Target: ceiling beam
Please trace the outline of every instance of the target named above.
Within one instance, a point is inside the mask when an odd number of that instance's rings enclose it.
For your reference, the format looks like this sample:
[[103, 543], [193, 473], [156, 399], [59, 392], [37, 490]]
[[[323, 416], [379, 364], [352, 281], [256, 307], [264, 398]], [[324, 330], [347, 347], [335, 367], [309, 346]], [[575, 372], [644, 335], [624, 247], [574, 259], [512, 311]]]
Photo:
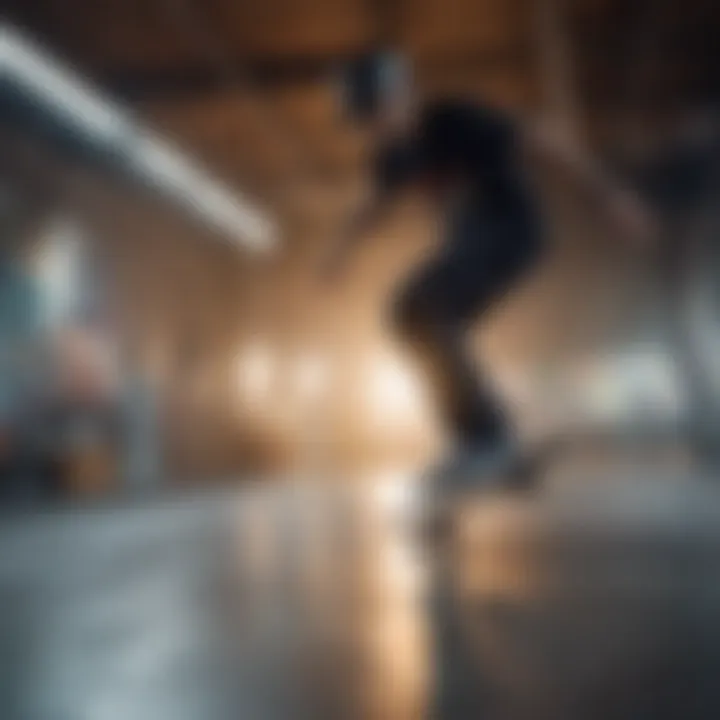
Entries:
[[[195, 65], [166, 69], [124, 69], [95, 72], [95, 78], [101, 85], [127, 100], [142, 101], [185, 99], [231, 91], [238, 88], [237, 76], [241, 76], [255, 90], [320, 83], [330, 79], [337, 68], [354, 56], [354, 52], [343, 55], [282, 57], [248, 59], [236, 62], [237, 74], [231, 72], [219, 73], [216, 65]], [[435, 55], [416, 59], [419, 77], [427, 72], [470, 73], [483, 73], [512, 69], [526, 69], [533, 64], [533, 48], [493, 49]]]

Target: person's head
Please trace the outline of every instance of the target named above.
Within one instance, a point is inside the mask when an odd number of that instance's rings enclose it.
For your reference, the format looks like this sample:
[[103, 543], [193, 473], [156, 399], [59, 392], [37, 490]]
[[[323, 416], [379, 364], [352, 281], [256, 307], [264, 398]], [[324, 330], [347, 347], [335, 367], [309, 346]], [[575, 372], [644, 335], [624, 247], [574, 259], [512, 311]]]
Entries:
[[389, 51], [379, 51], [363, 55], [348, 63], [342, 74], [342, 93], [343, 109], [354, 123], [369, 127], [383, 135], [401, 133], [408, 127], [412, 119], [414, 100], [412, 72], [408, 61], [400, 55]]

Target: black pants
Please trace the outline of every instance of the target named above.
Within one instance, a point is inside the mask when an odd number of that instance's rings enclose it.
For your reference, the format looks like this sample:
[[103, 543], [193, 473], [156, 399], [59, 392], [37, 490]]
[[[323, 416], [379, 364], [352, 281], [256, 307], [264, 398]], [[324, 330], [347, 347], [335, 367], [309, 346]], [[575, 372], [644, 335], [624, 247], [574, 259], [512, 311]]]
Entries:
[[468, 331], [477, 320], [481, 319], [508, 293], [533, 265], [539, 253], [539, 235], [536, 224], [514, 218], [507, 222], [490, 223], [470, 212], [455, 226], [450, 242], [415, 274], [399, 293], [393, 308], [393, 324], [396, 332], [405, 342], [429, 382], [434, 400], [443, 421], [458, 444], [495, 445], [510, 435], [509, 419], [487, 376], [479, 369], [468, 345]]

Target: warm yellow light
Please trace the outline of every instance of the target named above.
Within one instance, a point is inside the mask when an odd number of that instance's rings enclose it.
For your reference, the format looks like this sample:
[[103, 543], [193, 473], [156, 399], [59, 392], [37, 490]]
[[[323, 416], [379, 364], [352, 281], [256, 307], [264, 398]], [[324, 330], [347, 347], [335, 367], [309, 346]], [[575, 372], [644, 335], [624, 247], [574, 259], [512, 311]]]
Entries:
[[425, 399], [419, 377], [407, 366], [390, 353], [377, 355], [370, 363], [367, 381], [367, 408], [373, 425], [379, 429], [403, 428], [414, 426], [423, 415], [425, 407]]

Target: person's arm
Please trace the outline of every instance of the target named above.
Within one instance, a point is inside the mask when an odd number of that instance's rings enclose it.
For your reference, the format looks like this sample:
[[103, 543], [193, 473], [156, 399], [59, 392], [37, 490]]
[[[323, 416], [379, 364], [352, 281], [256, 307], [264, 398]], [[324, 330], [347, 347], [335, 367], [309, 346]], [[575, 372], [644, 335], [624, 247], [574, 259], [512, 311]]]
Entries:
[[342, 229], [339, 237], [326, 257], [322, 269], [322, 274], [331, 279], [341, 274], [355, 249], [364, 240], [383, 222], [400, 194], [413, 180], [417, 175], [418, 169], [414, 147], [406, 142], [399, 142], [383, 149], [375, 159], [370, 180], [371, 184], [359, 206]]
[[613, 230], [631, 242], [645, 244], [653, 233], [654, 224], [650, 213], [638, 194], [599, 164], [575, 142], [562, 133], [549, 130], [545, 127], [533, 127], [524, 129], [523, 138], [524, 144], [531, 156], [565, 176], [576, 190], [580, 192], [592, 207], [597, 208], [608, 220]]

